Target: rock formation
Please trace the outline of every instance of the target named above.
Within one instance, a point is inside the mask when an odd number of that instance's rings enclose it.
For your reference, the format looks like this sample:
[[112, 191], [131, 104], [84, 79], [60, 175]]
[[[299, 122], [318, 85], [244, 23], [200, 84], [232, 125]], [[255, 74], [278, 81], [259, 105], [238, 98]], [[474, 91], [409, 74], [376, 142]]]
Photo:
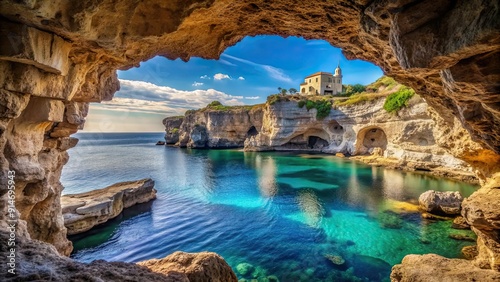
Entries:
[[[328, 116], [322, 119], [316, 117], [316, 109], [308, 110], [304, 107], [299, 107], [300, 100], [305, 98], [297, 96], [280, 97], [281, 101], [246, 107], [226, 107], [220, 110], [206, 108], [195, 111], [189, 111], [179, 126], [179, 117], [165, 118], [166, 130], [166, 140], [171, 140], [171, 132], [181, 135], [176, 145], [183, 147], [210, 148], [244, 147], [248, 151], [284, 150], [313, 151], [329, 153], [342, 153], [348, 155], [360, 155], [369, 154], [382, 156], [377, 161], [385, 160], [384, 164], [408, 170], [418, 170], [431, 171], [435, 174], [454, 177], [465, 180], [475, 180], [472, 169], [464, 162], [452, 156], [447, 149], [436, 143], [435, 136], [441, 135], [440, 131], [445, 130], [433, 121], [431, 111], [425, 101], [417, 96], [410, 100], [409, 106], [399, 111], [396, 115], [389, 113], [382, 108], [386, 97], [382, 96], [372, 100], [351, 105], [334, 107]], [[372, 157], [367, 161], [375, 161]]]
[[[209, 106], [200, 110], [194, 111], [188, 111], [185, 116], [180, 119], [176, 117], [171, 117], [164, 119], [166, 130], [165, 140], [169, 143], [173, 143], [181, 147], [202, 148], [226, 148], [243, 147], [245, 140], [249, 137], [257, 134], [257, 128], [261, 129], [263, 109], [262, 105], [258, 105], [247, 107], [223, 107], [223, 109], [214, 109]], [[178, 140], [174, 142], [177, 138], [173, 134], [178, 135]]]
[[391, 281], [396, 282], [431, 282], [454, 281], [500, 281], [500, 273], [471, 266], [469, 261], [461, 259], [449, 259], [433, 254], [428, 254], [426, 255], [408, 255], [403, 258], [402, 264], [398, 264], [392, 268]]
[[[436, 143], [448, 148], [454, 156], [472, 165], [483, 184], [498, 191], [500, 180], [500, 117], [498, 88], [500, 47], [498, 5], [496, 1], [428, 1], [424, 0], [404, 1], [315, 1], [306, 5], [289, 0], [265, 1], [188, 0], [112, 1], [30, 1], [4, 0], [0, 6], [0, 92], [0, 166], [4, 176], [10, 169], [16, 172], [16, 206], [19, 219], [16, 230], [19, 238], [43, 240], [54, 245], [61, 254], [69, 254], [72, 248], [67, 238], [60, 207], [61, 184], [59, 180], [62, 167], [67, 160], [67, 149], [77, 143], [69, 136], [83, 126], [89, 103], [109, 100], [120, 87], [115, 70], [131, 68], [156, 55], [187, 60], [191, 57], [218, 58], [222, 51], [248, 35], [271, 34], [286, 36], [302, 36], [308, 39], [323, 39], [343, 49], [346, 57], [368, 60], [380, 66], [384, 72], [416, 90], [436, 111], [432, 118], [449, 129], [436, 136]], [[6, 228], [7, 200], [7, 178], [2, 176], [0, 186], [0, 230]], [[462, 208], [469, 210], [467, 200]]]
[[436, 213], [440, 214], [442, 213], [450, 215], [459, 215], [461, 210], [461, 205], [463, 198], [459, 192], [441, 192], [432, 190], [428, 190], [420, 195], [419, 202], [420, 208], [424, 211], [432, 213]]
[[206, 252], [196, 253], [196, 254], [181, 252], [176, 252], [162, 259], [152, 259], [138, 263], [138, 265], [144, 266], [157, 273], [165, 274], [170, 277], [175, 277], [176, 281], [183, 282], [195, 281], [232, 282], [236, 282], [237, 278], [230, 266], [226, 263], [222, 257], [214, 253]]
[[105, 188], [94, 190], [85, 193], [65, 195], [61, 197], [61, 202], [64, 224], [67, 229], [67, 234], [70, 235], [81, 233], [89, 230], [96, 225], [101, 224], [119, 215], [124, 209], [140, 203], [144, 203], [156, 198], [156, 191], [154, 188], [154, 181], [150, 178], [134, 181], [122, 182], [114, 184]]

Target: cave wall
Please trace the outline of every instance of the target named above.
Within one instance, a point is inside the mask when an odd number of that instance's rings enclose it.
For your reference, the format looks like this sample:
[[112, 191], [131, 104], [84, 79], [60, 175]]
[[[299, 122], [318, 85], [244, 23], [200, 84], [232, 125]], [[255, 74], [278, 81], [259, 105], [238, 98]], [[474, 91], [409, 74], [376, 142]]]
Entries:
[[[0, 6], [0, 140], [0, 165], [4, 176], [10, 168], [17, 171], [17, 193], [21, 220], [18, 233], [53, 243], [61, 253], [67, 254], [71, 248], [60, 220], [59, 196], [62, 188], [59, 179], [62, 166], [67, 160], [66, 150], [77, 142], [69, 136], [83, 126], [89, 102], [108, 101], [119, 88], [116, 70], [130, 68], [156, 55], [187, 60], [191, 57], [216, 58], [227, 48], [248, 35], [273, 34], [284, 36], [302, 36], [308, 39], [323, 39], [342, 49], [347, 58], [368, 60], [380, 66], [386, 74], [415, 89], [435, 110], [435, 120], [451, 129], [436, 138], [436, 142], [449, 147], [454, 155], [470, 163], [489, 187], [499, 188], [498, 179], [500, 168], [500, 99], [498, 82], [500, 77], [500, 19], [498, 2], [475, 0], [449, 1], [445, 0], [345, 1], [315, 1], [304, 5], [302, 1], [288, 0], [267, 1], [191, 0], [153, 0], [141, 2], [122, 0], [82, 1], [4, 0]], [[5, 225], [6, 195], [6, 178], [2, 177], [1, 195], [1, 224]]]

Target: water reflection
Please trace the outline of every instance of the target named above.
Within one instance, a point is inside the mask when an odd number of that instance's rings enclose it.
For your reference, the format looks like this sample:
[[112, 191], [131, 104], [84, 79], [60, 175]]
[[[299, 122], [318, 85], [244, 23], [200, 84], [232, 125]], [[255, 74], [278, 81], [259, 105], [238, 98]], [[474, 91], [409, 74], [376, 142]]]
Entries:
[[305, 216], [305, 220], [308, 225], [312, 227], [319, 227], [319, 224], [322, 218], [325, 214], [325, 211], [318, 197], [313, 190], [307, 189], [309, 190], [301, 190], [297, 196], [297, 200], [300, 208]]
[[260, 192], [263, 197], [273, 197], [277, 194], [278, 190], [277, 179], [277, 169], [276, 162], [273, 158], [269, 157], [263, 157], [258, 154], [255, 158], [255, 167], [257, 171], [258, 179], [258, 184]]

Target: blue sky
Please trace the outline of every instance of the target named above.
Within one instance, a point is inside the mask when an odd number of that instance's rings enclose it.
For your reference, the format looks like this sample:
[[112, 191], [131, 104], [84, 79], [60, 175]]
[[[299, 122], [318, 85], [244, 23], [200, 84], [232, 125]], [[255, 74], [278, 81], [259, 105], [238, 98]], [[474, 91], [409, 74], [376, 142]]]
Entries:
[[187, 63], [179, 59], [172, 61], [160, 56], [141, 63], [140, 67], [118, 72], [122, 88], [115, 95], [113, 101], [96, 104], [91, 104], [84, 131], [119, 132], [131, 132], [164, 131], [161, 121], [165, 116], [182, 115], [186, 110], [200, 108], [216, 99], [227, 105], [257, 104], [265, 102], [267, 96], [278, 92], [278, 87], [299, 89], [299, 85], [307, 75], [319, 71], [333, 72], [339, 62], [343, 73], [343, 84], [369, 84], [383, 75], [380, 68], [370, 63], [359, 60], [348, 60], [341, 55], [341, 50], [332, 46], [328, 42], [319, 40], [307, 40], [295, 37], [284, 38], [277, 36], [259, 36], [255, 37], [247, 37], [234, 46], [227, 48], [218, 60], [207, 60], [199, 58], [192, 58]]

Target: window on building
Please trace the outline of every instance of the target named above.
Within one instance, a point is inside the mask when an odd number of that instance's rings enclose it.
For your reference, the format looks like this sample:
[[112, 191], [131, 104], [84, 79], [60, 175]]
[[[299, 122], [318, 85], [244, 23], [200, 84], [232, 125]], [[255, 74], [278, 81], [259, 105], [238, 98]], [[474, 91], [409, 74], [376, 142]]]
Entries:
[[328, 78], [328, 82], [332, 82], [332, 78]]
[[311, 79], [309, 79], [309, 83], [311, 83]]
[[316, 78], [316, 82], [318, 82], [318, 78]]

